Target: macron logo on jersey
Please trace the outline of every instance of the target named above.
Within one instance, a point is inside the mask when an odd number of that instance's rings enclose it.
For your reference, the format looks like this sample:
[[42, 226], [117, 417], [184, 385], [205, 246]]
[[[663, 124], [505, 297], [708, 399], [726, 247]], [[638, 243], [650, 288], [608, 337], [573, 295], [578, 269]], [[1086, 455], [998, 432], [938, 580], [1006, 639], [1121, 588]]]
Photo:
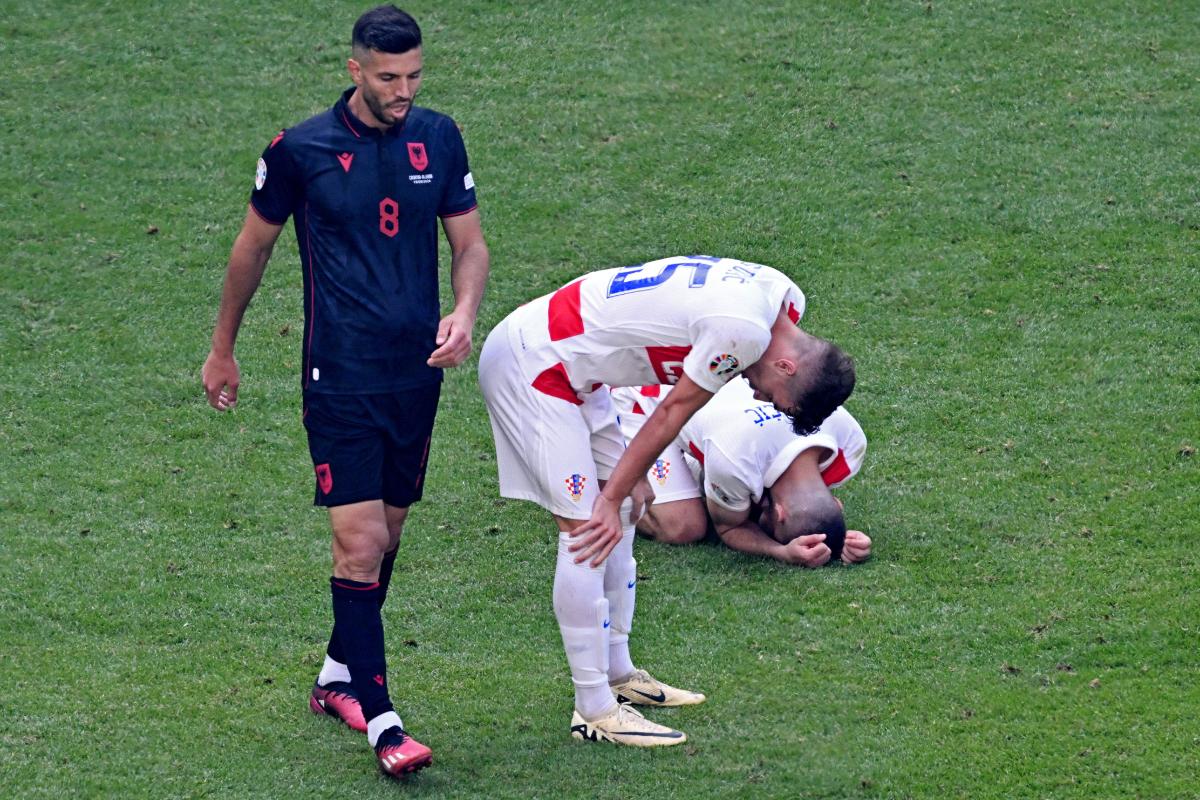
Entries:
[[347, 174], [349, 171], [354, 157], [352, 153], [344, 152], [336, 156], [343, 169]]

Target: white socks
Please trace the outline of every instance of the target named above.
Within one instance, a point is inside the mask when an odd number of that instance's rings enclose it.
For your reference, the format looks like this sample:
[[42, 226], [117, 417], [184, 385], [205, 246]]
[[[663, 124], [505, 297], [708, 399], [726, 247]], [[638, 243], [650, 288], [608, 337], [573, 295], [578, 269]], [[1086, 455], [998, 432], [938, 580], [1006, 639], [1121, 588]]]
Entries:
[[636, 590], [636, 562], [632, 556], [633, 550], [634, 527], [624, 529], [622, 538], [605, 561], [604, 592], [608, 601], [611, 620], [611, 630], [609, 640], [608, 675], [610, 680], [625, 678], [636, 670], [631, 660], [628, 641], [634, 614]]
[[392, 727], [398, 727], [403, 728], [402, 720], [395, 711], [389, 711], [372, 718], [367, 724], [368, 729], [367, 734], [369, 743], [373, 748], [383, 732]]
[[317, 684], [323, 687], [332, 682], [340, 682], [351, 683], [351, 678], [347, 665], [336, 661], [326, 654], [323, 666], [317, 678]]
[[589, 563], [574, 564], [575, 555], [567, 547], [574, 541], [565, 533], [560, 532], [553, 593], [554, 611], [559, 624], [575, 690], [575, 708], [586, 719], [595, 719], [611, 711], [616, 703], [608, 684], [608, 656], [610, 624], [607, 601], [604, 596], [604, 567], [592, 568]]
[[617, 704], [609, 686], [609, 677], [622, 678], [633, 672], [635, 668], [630, 659], [628, 641], [635, 606], [636, 563], [632, 557], [634, 528], [630, 526], [623, 531], [622, 538], [600, 568], [592, 568], [588, 562], [574, 564], [576, 554], [567, 549], [573, 541], [566, 533], [560, 533], [553, 593], [555, 615], [559, 624], [575, 690], [575, 708], [585, 719], [593, 720], [611, 711]]

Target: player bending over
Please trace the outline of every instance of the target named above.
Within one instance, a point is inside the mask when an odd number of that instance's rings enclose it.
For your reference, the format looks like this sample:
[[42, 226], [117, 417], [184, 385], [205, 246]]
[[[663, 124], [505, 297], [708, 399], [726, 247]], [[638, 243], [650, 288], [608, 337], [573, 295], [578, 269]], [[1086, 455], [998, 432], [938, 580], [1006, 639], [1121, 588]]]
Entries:
[[[515, 310], [491, 332], [480, 354], [480, 380], [496, 443], [501, 495], [537, 503], [551, 513], [560, 532], [552, 599], [576, 693], [571, 732], [577, 738], [646, 746], [679, 744], [687, 739], [683, 733], [651, 722], [625, 702], [657, 706], [699, 703], [705, 696], [669, 687], [633, 665], [628, 644], [635, 606], [636, 565], [632, 555], [633, 528], [651, 495], [645, 473], [690, 417], [732, 378], [741, 374], [801, 432], [811, 431], [850, 395], [854, 382], [853, 361], [834, 345], [799, 329], [805, 296], [787, 276], [770, 267], [726, 258], [682, 256], [590, 273]], [[626, 448], [606, 386], [675, 385]]]

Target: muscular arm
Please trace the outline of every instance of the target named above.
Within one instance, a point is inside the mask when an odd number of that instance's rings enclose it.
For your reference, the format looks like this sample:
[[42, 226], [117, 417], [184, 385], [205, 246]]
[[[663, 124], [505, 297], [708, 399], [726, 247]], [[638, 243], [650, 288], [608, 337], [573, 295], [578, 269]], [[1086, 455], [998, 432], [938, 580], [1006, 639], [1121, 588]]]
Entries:
[[234, 346], [244, 313], [260, 282], [282, 227], [268, 223], [249, 208], [242, 228], [234, 243], [228, 264], [217, 318], [212, 337], [211, 349], [202, 370], [202, 380], [209, 403], [219, 410], [227, 410], [236, 404], [239, 379], [239, 370], [233, 355]]
[[601, 496], [609, 502], [619, 506], [638, 480], [644, 476], [659, 455], [675, 438], [694, 413], [712, 398], [713, 394], [694, 383], [687, 375], [683, 375], [678, 382], [657, 407], [623, 453]]
[[441, 320], [435, 342], [438, 346], [427, 361], [431, 367], [452, 367], [460, 365], [471, 354], [473, 329], [488, 277], [490, 257], [483, 234], [478, 209], [465, 214], [443, 218], [442, 224], [452, 251], [451, 282], [455, 300], [454, 309]]
[[[622, 534], [618, 508], [657, 457], [676, 436], [690, 417], [712, 397], [712, 393], [700, 387], [685, 374], [654, 411], [623, 453], [607, 483], [595, 502], [590, 519], [570, 533], [577, 540], [570, 548], [578, 554], [575, 562], [579, 563], [590, 558], [593, 566], [600, 566]], [[633, 509], [636, 517], [640, 509]]]

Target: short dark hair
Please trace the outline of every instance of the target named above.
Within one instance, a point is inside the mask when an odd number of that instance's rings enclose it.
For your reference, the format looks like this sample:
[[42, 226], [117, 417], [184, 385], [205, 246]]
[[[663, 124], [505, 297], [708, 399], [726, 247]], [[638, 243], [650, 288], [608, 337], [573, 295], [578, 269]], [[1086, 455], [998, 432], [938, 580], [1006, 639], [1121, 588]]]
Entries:
[[791, 498], [792, 508], [788, 509], [782, 526], [777, 526], [772, 536], [783, 545], [798, 537], [810, 534], [823, 533], [827, 536], [824, 542], [832, 551], [831, 562], [840, 559], [847, 530], [842, 507], [828, 490], [822, 487], [821, 491], [806, 491], [800, 501]]
[[854, 388], [856, 379], [853, 359], [833, 343], [826, 342], [827, 348], [816, 376], [801, 376], [801, 380], [806, 379], [811, 381], [791, 416], [793, 431], [798, 435], [810, 435], [818, 429], [823, 421], [848, 399]]
[[353, 49], [375, 50], [381, 52], [394, 54], [405, 53], [421, 45], [422, 40], [420, 28], [414, 18], [394, 5], [389, 4], [376, 7], [364, 13], [355, 23], [352, 35], [352, 45]]

